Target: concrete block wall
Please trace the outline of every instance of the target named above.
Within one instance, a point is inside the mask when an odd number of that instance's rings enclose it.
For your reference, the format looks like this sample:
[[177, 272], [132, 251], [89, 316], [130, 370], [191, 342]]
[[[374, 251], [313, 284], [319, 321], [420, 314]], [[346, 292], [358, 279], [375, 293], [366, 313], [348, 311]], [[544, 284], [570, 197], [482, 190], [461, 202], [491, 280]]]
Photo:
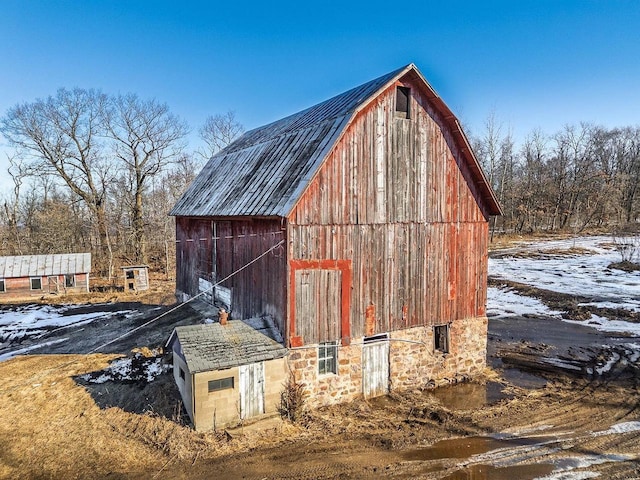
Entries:
[[[239, 373], [237, 367], [227, 369], [195, 373], [195, 383], [194, 393], [195, 399], [195, 412], [194, 425], [197, 431], [205, 431], [223, 427], [240, 421], [239, 388]], [[208, 381], [222, 378], [233, 377], [233, 388], [229, 388], [212, 392], [208, 392]]]
[[[238, 424], [241, 420], [240, 413], [239, 367], [233, 367], [228, 369], [196, 373], [194, 393], [195, 397], [195, 417], [191, 415], [196, 431], [206, 431]], [[264, 400], [265, 416], [276, 413], [287, 374], [285, 359], [281, 358], [264, 362]], [[208, 384], [210, 380], [224, 379], [223, 378], [233, 377], [233, 388], [229, 388], [212, 392], [208, 392]]]

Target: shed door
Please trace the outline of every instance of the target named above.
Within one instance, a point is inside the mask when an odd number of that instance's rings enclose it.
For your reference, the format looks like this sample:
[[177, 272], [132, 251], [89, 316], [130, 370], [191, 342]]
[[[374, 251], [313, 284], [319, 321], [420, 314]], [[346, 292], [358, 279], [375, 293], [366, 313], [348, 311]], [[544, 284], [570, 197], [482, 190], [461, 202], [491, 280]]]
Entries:
[[239, 382], [240, 404], [240, 418], [245, 419], [265, 413], [264, 404], [264, 362], [247, 365], [239, 366]]
[[307, 344], [334, 341], [340, 339], [342, 272], [338, 270], [320, 269], [302, 269], [295, 272], [296, 290], [296, 308], [295, 315], [297, 332]]
[[58, 277], [56, 276], [49, 276], [48, 279], [48, 289], [49, 293], [59, 293], [60, 290], [59, 285]]
[[377, 335], [377, 336], [365, 338], [363, 348], [363, 392], [365, 399], [388, 394], [389, 390], [389, 342], [386, 335]]

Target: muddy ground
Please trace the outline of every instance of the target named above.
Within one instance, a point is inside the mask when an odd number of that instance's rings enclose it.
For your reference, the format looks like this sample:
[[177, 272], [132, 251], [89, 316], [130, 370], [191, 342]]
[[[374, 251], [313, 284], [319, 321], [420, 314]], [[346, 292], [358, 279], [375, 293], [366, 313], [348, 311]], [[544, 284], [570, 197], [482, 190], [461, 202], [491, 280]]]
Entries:
[[[82, 333], [83, 342], [65, 342], [77, 349], [66, 351], [58, 343], [36, 355], [18, 356], [0, 364], [0, 478], [205, 478], [252, 479], [275, 478], [309, 479], [324, 478], [526, 479], [531, 478], [640, 478], [640, 375], [633, 345], [639, 338], [603, 333], [584, 325], [561, 322], [556, 318], [540, 316], [489, 318], [488, 370], [476, 381], [430, 391], [416, 390], [309, 412], [295, 425], [275, 418], [225, 431], [202, 434], [191, 431], [170, 374], [166, 373], [149, 382], [139, 378], [92, 384], [84, 374], [99, 372], [134, 347], [159, 345], [174, 321], [189, 322], [195, 319], [187, 311], [167, 315], [167, 322], [139, 330], [136, 335], [111, 345], [107, 353], [86, 354], [108, 337], [109, 325], [96, 323]], [[583, 314], [575, 298], [511, 283], [512, 287], [576, 318]], [[126, 320], [137, 327], [163, 310], [141, 306], [142, 315]], [[157, 353], [145, 348], [138, 357]], [[70, 332], [58, 331], [51, 334], [69, 336]]]

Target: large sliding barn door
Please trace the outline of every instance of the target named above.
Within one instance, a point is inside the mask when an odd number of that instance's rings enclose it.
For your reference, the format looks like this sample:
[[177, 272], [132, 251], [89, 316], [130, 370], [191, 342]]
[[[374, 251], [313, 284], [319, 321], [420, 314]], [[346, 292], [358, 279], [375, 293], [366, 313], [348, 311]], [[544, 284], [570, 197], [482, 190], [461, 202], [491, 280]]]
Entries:
[[264, 402], [264, 362], [239, 366], [239, 382], [240, 404], [240, 419], [247, 419], [265, 413]]
[[301, 336], [307, 344], [336, 341], [340, 338], [341, 310], [342, 272], [338, 270], [324, 269], [303, 269], [295, 271], [295, 279], [296, 285], [295, 292], [295, 313], [297, 334]]
[[366, 398], [370, 398], [385, 395], [389, 392], [389, 342], [386, 335], [380, 335], [378, 336], [365, 338], [363, 348], [363, 393]]

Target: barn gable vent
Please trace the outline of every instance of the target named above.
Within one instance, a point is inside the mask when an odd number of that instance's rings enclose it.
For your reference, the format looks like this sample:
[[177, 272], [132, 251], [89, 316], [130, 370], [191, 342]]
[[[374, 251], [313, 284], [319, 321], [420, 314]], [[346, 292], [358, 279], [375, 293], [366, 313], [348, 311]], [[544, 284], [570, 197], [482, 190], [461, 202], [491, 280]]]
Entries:
[[401, 86], [397, 86], [396, 89], [396, 106], [395, 110], [396, 114], [396, 117], [403, 118], [410, 118], [409, 105], [410, 92], [410, 88]]

